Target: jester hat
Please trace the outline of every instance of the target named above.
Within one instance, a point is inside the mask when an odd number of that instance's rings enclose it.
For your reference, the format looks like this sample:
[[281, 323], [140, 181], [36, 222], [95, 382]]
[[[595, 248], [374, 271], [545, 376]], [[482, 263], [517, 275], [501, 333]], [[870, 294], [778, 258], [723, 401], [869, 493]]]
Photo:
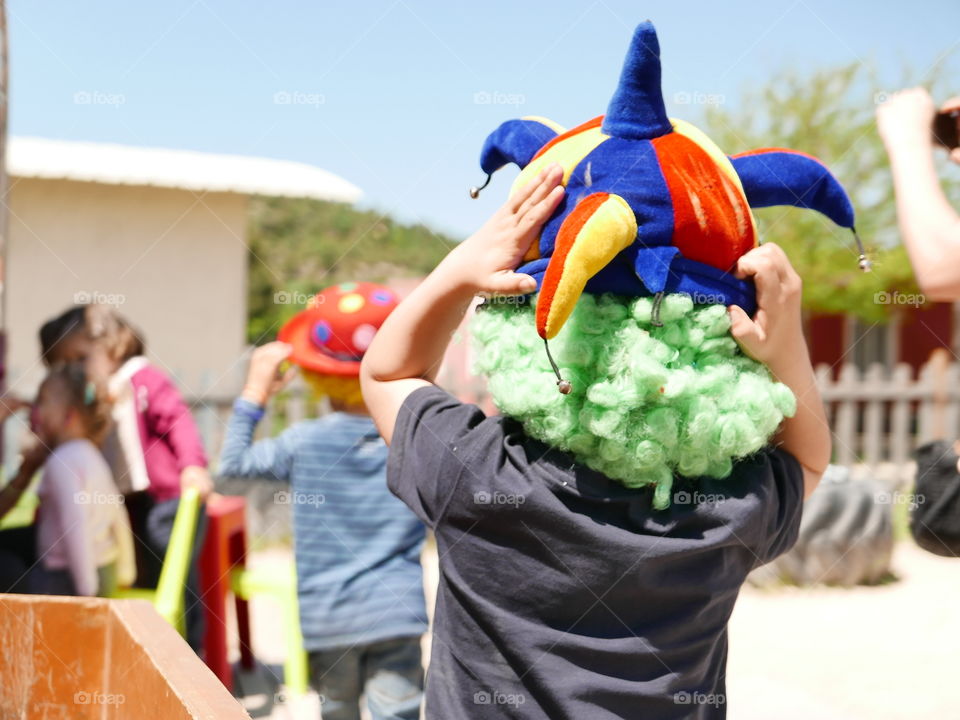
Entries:
[[[489, 183], [492, 173], [511, 162], [522, 168], [513, 190], [532, 180], [544, 167], [557, 162], [563, 169], [564, 198], [544, 226], [517, 271], [536, 278], [539, 294], [536, 312], [537, 331], [545, 341], [556, 336], [583, 292], [654, 297], [654, 323], [658, 324], [659, 301], [665, 293], [687, 293], [699, 304], [739, 305], [751, 316], [757, 308], [753, 280], [736, 278], [732, 273], [739, 258], [758, 244], [752, 207], [787, 205], [817, 210], [838, 225], [854, 231], [854, 212], [846, 191], [823, 163], [808, 154], [781, 148], [763, 148], [728, 157], [701, 130], [682, 120], [667, 118], [661, 88], [660, 50], [656, 31], [649, 21], [636, 28], [617, 86], [606, 113], [569, 130], [543, 117], [528, 117], [506, 121], [486, 138], [479, 161], [488, 178], [482, 187], [470, 189], [473, 198]], [[860, 268], [870, 267], [858, 240]]]

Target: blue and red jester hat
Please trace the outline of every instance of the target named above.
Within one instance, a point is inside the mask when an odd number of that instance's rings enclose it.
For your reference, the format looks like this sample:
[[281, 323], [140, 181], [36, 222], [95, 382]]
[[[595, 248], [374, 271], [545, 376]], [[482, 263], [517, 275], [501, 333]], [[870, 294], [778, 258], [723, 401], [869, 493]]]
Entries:
[[[660, 49], [654, 25], [646, 21], [636, 28], [617, 87], [606, 113], [567, 131], [546, 118], [530, 117], [506, 121], [487, 137], [480, 156], [481, 169], [489, 176], [482, 187], [470, 189], [473, 198], [489, 183], [491, 174], [510, 162], [522, 168], [513, 189], [520, 187], [551, 163], [561, 164], [566, 195], [517, 269], [538, 281], [537, 331], [545, 341], [558, 333], [582, 292], [654, 297], [654, 323], [658, 324], [659, 299], [666, 293], [687, 293], [698, 302], [736, 304], [752, 315], [756, 308], [754, 283], [731, 275], [739, 258], [758, 243], [751, 207], [789, 205], [817, 210], [838, 225], [853, 230], [858, 243], [860, 268], [868, 271], [870, 266], [854, 229], [854, 210], [844, 189], [823, 163], [811, 156], [784, 148], [763, 148], [728, 157], [704, 133], [683, 120], [667, 118], [661, 88]], [[569, 385], [560, 382], [561, 392], [569, 392]]]

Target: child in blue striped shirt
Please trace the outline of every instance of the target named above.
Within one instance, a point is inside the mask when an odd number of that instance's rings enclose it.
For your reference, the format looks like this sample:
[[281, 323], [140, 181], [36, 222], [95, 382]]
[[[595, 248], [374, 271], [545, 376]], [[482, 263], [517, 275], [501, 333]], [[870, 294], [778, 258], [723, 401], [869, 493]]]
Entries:
[[[259, 347], [253, 355], [244, 392], [235, 404], [221, 456], [220, 473], [225, 476], [270, 478], [290, 482], [290, 493], [278, 492], [276, 501], [291, 504], [302, 633], [310, 662], [311, 684], [321, 696], [323, 720], [360, 720], [360, 695], [364, 695], [373, 720], [384, 718], [418, 718], [423, 686], [420, 639], [427, 626], [420, 557], [425, 534], [424, 526], [386, 487], [387, 448], [372, 421], [361, 396], [358, 377], [360, 361], [376, 330], [398, 302], [390, 290], [367, 282], [336, 285], [318, 294], [307, 308], [281, 329], [279, 341]], [[271, 396], [289, 380], [292, 371], [280, 372], [287, 360], [298, 366], [313, 390], [328, 397], [335, 412], [318, 419], [296, 423], [276, 437], [253, 442], [254, 431]]]

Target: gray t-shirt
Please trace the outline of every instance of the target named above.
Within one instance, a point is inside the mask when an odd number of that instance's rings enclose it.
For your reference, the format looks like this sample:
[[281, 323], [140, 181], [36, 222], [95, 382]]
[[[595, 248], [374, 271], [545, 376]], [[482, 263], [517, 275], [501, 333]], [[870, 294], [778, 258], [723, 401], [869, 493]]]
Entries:
[[739, 590], [749, 571], [788, 550], [797, 538], [802, 506], [802, 471], [796, 460], [784, 451], [768, 448], [737, 464], [727, 479], [676, 480], [671, 508], [653, 511], [649, 489], [629, 489], [528, 437], [518, 422], [502, 417], [486, 417], [477, 406], [462, 403], [435, 386], [413, 391], [398, 413], [388, 464], [388, 486], [436, 533], [440, 576], [426, 695], [426, 718], [593, 720], [619, 718], [725, 718], [726, 627]]

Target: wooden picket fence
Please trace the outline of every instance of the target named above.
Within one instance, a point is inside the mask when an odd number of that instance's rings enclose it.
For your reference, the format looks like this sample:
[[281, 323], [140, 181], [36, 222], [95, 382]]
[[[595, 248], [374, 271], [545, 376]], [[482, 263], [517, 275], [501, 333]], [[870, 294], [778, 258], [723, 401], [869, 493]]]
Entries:
[[863, 464], [869, 466], [885, 463], [901, 466], [909, 462], [914, 448], [934, 439], [955, 439], [960, 437], [960, 364], [934, 359], [922, 367], [914, 379], [912, 368], [906, 365], [897, 365], [891, 372], [879, 365], [873, 365], [863, 372], [853, 365], [844, 365], [835, 378], [826, 366], [817, 369], [818, 383], [826, 406], [834, 440], [834, 461], [841, 465]]
[[[837, 374], [825, 366], [817, 367], [817, 380], [825, 403], [834, 441], [834, 462], [839, 465], [876, 467], [882, 464], [908, 468], [913, 450], [919, 445], [933, 439], [960, 437], [960, 364], [933, 360], [926, 364], [915, 377], [910, 366], [900, 365], [890, 371], [877, 364], [863, 371], [851, 364], [842, 366]], [[327, 412], [325, 405], [311, 402], [303, 385], [296, 384], [273, 402], [260, 428], [260, 435], [275, 434], [293, 422]], [[218, 455], [233, 398], [208, 398], [195, 398], [191, 404], [212, 459]], [[489, 407], [481, 381], [466, 379], [462, 374], [448, 373], [444, 385], [465, 399]]]

